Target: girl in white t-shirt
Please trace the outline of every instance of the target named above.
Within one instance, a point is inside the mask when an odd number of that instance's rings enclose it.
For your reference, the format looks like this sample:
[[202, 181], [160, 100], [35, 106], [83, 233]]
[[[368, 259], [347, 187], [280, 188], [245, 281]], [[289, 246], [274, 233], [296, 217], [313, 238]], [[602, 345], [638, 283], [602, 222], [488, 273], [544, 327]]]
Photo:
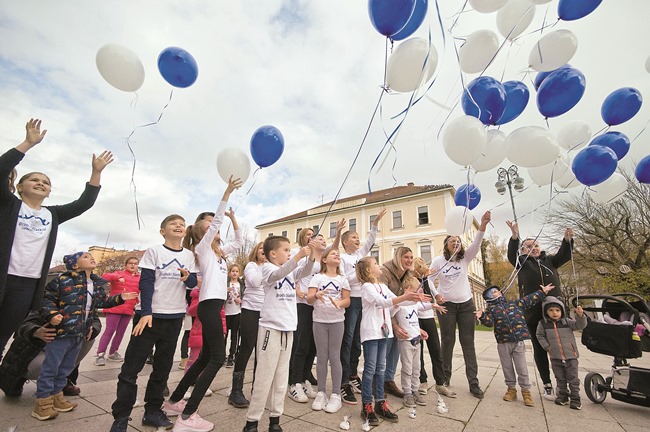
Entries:
[[238, 352], [239, 338], [239, 332], [241, 308], [241, 294], [240, 269], [238, 264], [234, 263], [229, 266], [228, 275], [227, 299], [224, 307], [226, 318], [226, 339], [228, 331], [230, 334], [230, 347], [226, 365], [229, 368], [234, 366], [234, 359]]
[[[307, 302], [314, 305], [313, 316], [313, 332], [317, 354], [317, 370], [318, 392], [311, 409], [318, 410], [324, 410], [329, 413], [336, 413], [342, 406], [340, 393], [342, 374], [340, 354], [344, 330], [345, 310], [350, 304], [350, 287], [348, 281], [340, 272], [340, 255], [338, 250], [330, 249], [324, 253], [320, 261], [320, 272], [312, 278], [309, 286]], [[332, 389], [331, 396], [328, 402], [326, 394], [327, 368], [328, 360], [332, 371]]]

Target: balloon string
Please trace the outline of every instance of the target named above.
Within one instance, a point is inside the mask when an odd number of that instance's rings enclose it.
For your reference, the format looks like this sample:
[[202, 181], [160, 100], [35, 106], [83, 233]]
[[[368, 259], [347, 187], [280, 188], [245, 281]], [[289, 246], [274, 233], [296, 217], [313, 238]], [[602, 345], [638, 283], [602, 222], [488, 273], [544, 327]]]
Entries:
[[[238, 196], [238, 200], [237, 204], [233, 210], [233, 212], [236, 212], [243, 199], [247, 197], [253, 188], [256, 183], [257, 179], [256, 177], [257, 173], [261, 170], [261, 167], [259, 167], [254, 171], [253, 176], [253, 182], [250, 187], [247, 191], [243, 196]], [[229, 224], [225, 235], [223, 238], [227, 238], [232, 224]]]
[[631, 141], [632, 144], [637, 139], [643, 134], [650, 124], [650, 118], [646, 123], [644, 127], [642, 129]]

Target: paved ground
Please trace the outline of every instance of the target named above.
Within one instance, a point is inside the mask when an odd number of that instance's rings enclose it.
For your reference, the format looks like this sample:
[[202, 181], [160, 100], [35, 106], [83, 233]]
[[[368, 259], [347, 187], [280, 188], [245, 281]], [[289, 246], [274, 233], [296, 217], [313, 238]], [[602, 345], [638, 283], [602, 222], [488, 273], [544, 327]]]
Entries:
[[[469, 394], [464, 374], [464, 367], [460, 346], [456, 347], [454, 362], [455, 373], [451, 385], [460, 394], [454, 399], [444, 398], [450, 412], [438, 415], [433, 395], [428, 395], [429, 407], [418, 407], [416, 419], [409, 418], [408, 411], [397, 398], [389, 396], [389, 402], [398, 412], [400, 419], [397, 424], [381, 423], [374, 431], [424, 431], [439, 430], [459, 432], [484, 431], [584, 431], [601, 430], [609, 432], [628, 431], [649, 431], [650, 409], [622, 403], [608, 398], [602, 405], [592, 404], [582, 390], [583, 407], [581, 411], [570, 410], [567, 406], [558, 406], [541, 398], [537, 374], [533, 389], [536, 407], [525, 407], [522, 401], [505, 402], [501, 399], [505, 389], [493, 334], [489, 332], [475, 332], [481, 385], [485, 391], [485, 398], [480, 401]], [[11, 431], [17, 426], [16, 432], [33, 431], [75, 431], [79, 432], [108, 431], [112, 422], [110, 406], [115, 396], [116, 382], [120, 364], [107, 362], [105, 367], [95, 367], [90, 354], [82, 363], [80, 380], [81, 396], [73, 398], [79, 405], [73, 412], [60, 414], [56, 420], [41, 422], [30, 416], [33, 403], [34, 382], [26, 384], [23, 397], [15, 399], [0, 396], [0, 432]], [[338, 430], [344, 415], [350, 415], [351, 431], [361, 431], [360, 406], [345, 405], [337, 415], [311, 411], [311, 404], [299, 404], [287, 399], [281, 425], [286, 432], [302, 431], [319, 432]], [[223, 368], [218, 374], [211, 387], [215, 395], [204, 399], [200, 407], [200, 415], [216, 424], [216, 431], [240, 431], [245, 423], [245, 410], [237, 409], [227, 404], [232, 369]], [[592, 353], [581, 346], [580, 371], [581, 380], [590, 370], [607, 375], [611, 362], [609, 357]], [[140, 406], [133, 411], [129, 431], [148, 431], [154, 430], [140, 425], [143, 410]], [[146, 365], [139, 380], [139, 398], [143, 399], [144, 387], [151, 366]], [[171, 373], [169, 385], [172, 390], [183, 374], [176, 367]], [[650, 354], [631, 363], [636, 366], [650, 368]], [[252, 370], [246, 372], [245, 395], [249, 396]], [[531, 375], [535, 370], [529, 345], [528, 365]], [[260, 423], [260, 430], [266, 430], [268, 419], [266, 415]]]

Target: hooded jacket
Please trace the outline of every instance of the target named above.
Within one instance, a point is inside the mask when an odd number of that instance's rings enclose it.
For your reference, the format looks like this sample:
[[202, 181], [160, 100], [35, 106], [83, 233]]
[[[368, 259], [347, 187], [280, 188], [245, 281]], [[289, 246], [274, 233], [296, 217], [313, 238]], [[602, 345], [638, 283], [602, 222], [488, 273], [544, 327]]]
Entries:
[[380, 281], [386, 285], [396, 296], [400, 296], [403, 292], [402, 286], [402, 282], [406, 277], [410, 276], [414, 276], [410, 270], [406, 270], [402, 277], [396, 276], [402, 271], [396, 267], [392, 260], [386, 262], [381, 266], [382, 274]]
[[539, 303], [546, 297], [542, 289], [528, 295], [516, 301], [506, 301], [504, 297], [500, 297], [494, 301], [489, 303], [486, 309], [479, 319], [482, 324], [489, 327], [494, 326], [494, 334], [498, 343], [517, 342], [530, 339], [530, 332], [527, 325], [524, 314], [524, 309], [527, 309]]
[[[543, 319], [540, 321], [536, 330], [536, 336], [542, 348], [548, 352], [551, 359], [558, 360], [578, 359], [579, 355], [576, 340], [573, 332], [576, 330], [581, 330], [585, 328], [587, 324], [587, 319], [585, 314], [583, 313], [582, 317], [577, 316], [575, 320], [567, 317], [564, 305], [558, 298], [549, 295], [542, 303], [542, 309], [544, 313]], [[560, 320], [554, 321], [546, 315], [546, 311], [551, 306], [556, 306], [560, 308], [562, 312]]]
[[[133, 274], [125, 269], [111, 273], [104, 273], [101, 278], [110, 282], [110, 296], [120, 295], [123, 292], [131, 292], [140, 293], [139, 287], [140, 275], [139, 273]], [[103, 312], [108, 313], [128, 315], [133, 315], [135, 306], [138, 302], [137, 298], [125, 301], [122, 305], [109, 308], [105, 308]], [[121, 277], [125, 281], [123, 282], [118, 281]]]

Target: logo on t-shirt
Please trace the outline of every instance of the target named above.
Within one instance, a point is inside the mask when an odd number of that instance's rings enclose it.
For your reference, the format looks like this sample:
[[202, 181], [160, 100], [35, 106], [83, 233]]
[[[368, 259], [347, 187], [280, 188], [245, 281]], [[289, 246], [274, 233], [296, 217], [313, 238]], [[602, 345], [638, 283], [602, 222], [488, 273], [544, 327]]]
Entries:
[[[186, 267], [175, 258], [170, 261], [171, 262], [161, 264], [155, 268], [160, 271], [159, 274], [162, 279], [168, 279], [179, 280], [181, 276], [179, 271], [176, 269], [180, 268], [184, 268]], [[176, 264], [173, 266], [171, 265]]]
[[279, 281], [278, 281], [275, 287], [276, 290], [279, 290], [285, 287], [285, 286], [289, 286], [291, 289], [295, 289], [295, 286], [291, 279], [287, 277], [286, 277]]
[[50, 224], [50, 221], [47, 221], [47, 220], [35, 215], [20, 215], [19, 213], [18, 218], [21, 219], [28, 220], [33, 219], [36, 221], [40, 221], [41, 225], [46, 226]]

